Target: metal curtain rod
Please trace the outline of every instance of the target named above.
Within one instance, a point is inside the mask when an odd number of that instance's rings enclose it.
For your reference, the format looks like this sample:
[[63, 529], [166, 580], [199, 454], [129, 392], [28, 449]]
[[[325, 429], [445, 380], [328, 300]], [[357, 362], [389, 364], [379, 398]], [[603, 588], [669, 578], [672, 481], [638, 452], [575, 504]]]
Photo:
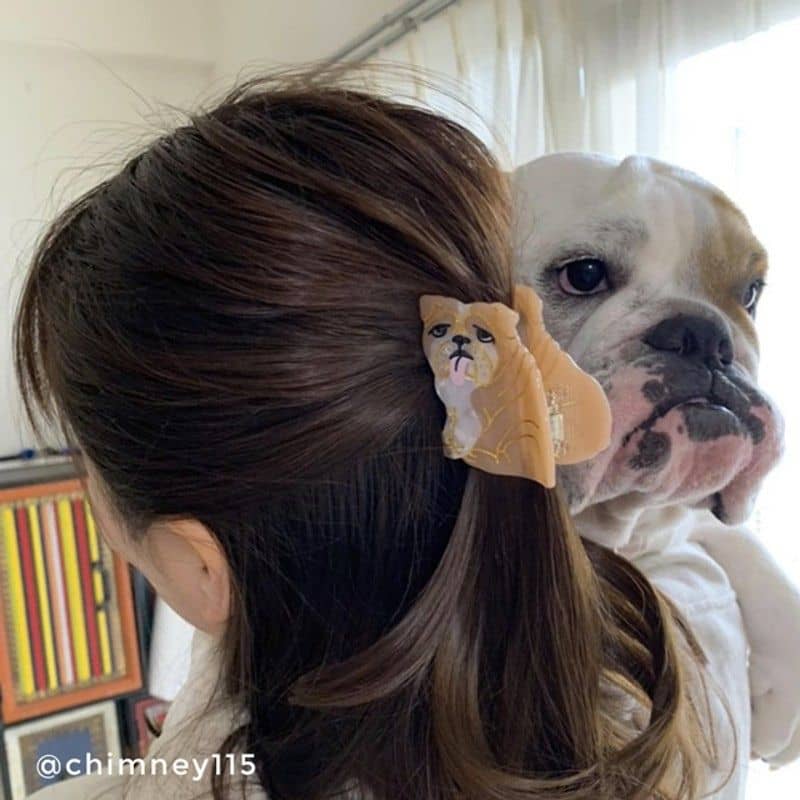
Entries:
[[382, 49], [390, 45], [423, 23], [431, 19], [458, 0], [408, 0], [397, 10], [383, 17], [379, 21], [336, 51], [326, 61], [327, 65], [346, 60], [356, 62], [366, 60]]

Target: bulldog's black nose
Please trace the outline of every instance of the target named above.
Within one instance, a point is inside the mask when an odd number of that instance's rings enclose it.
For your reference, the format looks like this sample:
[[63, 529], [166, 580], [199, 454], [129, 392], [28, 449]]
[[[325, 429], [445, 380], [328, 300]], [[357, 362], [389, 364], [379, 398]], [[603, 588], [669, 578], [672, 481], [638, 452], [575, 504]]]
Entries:
[[452, 341], [461, 347], [471, 342], [471, 338], [461, 335], [456, 335], [452, 337]]
[[642, 339], [645, 343], [657, 350], [673, 352], [688, 359], [702, 363], [711, 368], [722, 368], [731, 364], [733, 360], [733, 345], [730, 336], [722, 323], [691, 315], [680, 314], [673, 317], [663, 320], [648, 331]]

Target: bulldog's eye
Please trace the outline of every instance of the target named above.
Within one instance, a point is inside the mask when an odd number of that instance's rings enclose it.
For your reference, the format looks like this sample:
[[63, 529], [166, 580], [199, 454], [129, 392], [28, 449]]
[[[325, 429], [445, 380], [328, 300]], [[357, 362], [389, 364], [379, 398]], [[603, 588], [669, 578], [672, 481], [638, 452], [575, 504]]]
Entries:
[[486, 343], [491, 343], [495, 341], [494, 336], [490, 332], [483, 328], [479, 326], [475, 325], [476, 338], [477, 338], [479, 342]]
[[568, 263], [558, 270], [558, 285], [566, 293], [572, 295], [586, 295], [599, 293], [610, 289], [608, 280], [606, 264], [603, 260], [592, 258], [582, 258]]
[[749, 285], [744, 294], [742, 300], [742, 304], [745, 309], [751, 316], [755, 316], [756, 307], [765, 286], [765, 280], [759, 279]]
[[441, 323], [433, 326], [429, 331], [430, 335], [436, 338], [441, 338], [445, 336], [449, 328], [449, 325], [445, 323]]

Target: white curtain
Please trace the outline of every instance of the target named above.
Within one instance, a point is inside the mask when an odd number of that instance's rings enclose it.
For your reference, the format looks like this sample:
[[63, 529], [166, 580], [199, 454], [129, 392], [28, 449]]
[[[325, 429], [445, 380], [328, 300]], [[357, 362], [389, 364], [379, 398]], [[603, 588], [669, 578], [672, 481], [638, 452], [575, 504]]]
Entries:
[[800, 0], [461, 0], [378, 54], [375, 61], [413, 65], [444, 79], [448, 92], [456, 92], [476, 113], [421, 84], [396, 86], [471, 126], [492, 144], [507, 167], [522, 163], [544, 153], [559, 150], [589, 150], [620, 154], [631, 152], [660, 155], [669, 150], [674, 136], [669, 113], [673, 93], [672, 80], [675, 66], [687, 57], [750, 35], [800, 13]]

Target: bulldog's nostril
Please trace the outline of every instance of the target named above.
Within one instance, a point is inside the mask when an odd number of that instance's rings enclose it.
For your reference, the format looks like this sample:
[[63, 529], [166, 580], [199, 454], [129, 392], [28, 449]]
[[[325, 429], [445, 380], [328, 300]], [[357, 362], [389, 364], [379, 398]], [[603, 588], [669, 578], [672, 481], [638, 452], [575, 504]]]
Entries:
[[712, 368], [720, 368], [730, 365], [733, 360], [733, 346], [732, 341], [723, 323], [692, 315], [680, 314], [661, 321], [644, 335], [643, 341], [655, 350], [673, 352], [682, 357], [703, 363]]
[[452, 341], [460, 347], [468, 344], [472, 341], [470, 338], [462, 335], [456, 335], [452, 337]]
[[683, 336], [680, 349], [679, 350], [680, 354], [684, 356], [690, 356], [697, 352], [698, 348], [696, 337], [688, 329], [683, 332]]
[[719, 356], [724, 366], [728, 366], [733, 363], [734, 357], [732, 340], [726, 336], [724, 340], [720, 343]]

